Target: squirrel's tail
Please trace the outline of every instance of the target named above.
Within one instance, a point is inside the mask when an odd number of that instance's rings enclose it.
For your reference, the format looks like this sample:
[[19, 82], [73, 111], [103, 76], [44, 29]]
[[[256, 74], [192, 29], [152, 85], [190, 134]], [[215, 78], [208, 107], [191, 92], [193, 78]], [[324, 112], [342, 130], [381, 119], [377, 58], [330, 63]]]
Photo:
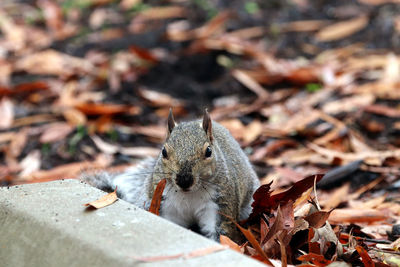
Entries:
[[155, 163], [155, 159], [153, 158], [142, 160], [139, 164], [129, 168], [125, 171], [121, 173], [112, 173], [102, 172], [94, 174], [81, 174], [81, 180], [106, 192], [113, 192], [117, 187], [117, 196], [122, 199], [138, 206], [138, 207], [147, 209], [149, 206], [151, 201], [147, 195], [147, 181], [149, 181], [148, 177], [152, 175]]

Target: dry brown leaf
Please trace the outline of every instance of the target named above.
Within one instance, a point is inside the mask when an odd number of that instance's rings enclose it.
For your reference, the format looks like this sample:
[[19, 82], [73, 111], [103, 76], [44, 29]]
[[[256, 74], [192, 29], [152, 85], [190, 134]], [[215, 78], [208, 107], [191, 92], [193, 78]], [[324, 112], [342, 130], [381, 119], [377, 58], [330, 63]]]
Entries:
[[27, 116], [15, 119], [13, 124], [12, 127], [18, 127], [30, 125], [38, 123], [47, 123], [55, 121], [58, 121], [57, 117], [51, 114], [39, 114], [37, 115]]
[[23, 180], [27, 178], [31, 174], [36, 171], [40, 170], [41, 160], [41, 154], [39, 150], [33, 150], [20, 162], [20, 166], [22, 170], [19, 174], [19, 175]]
[[251, 232], [251, 231], [242, 227], [237, 223], [233, 221], [235, 224], [243, 234], [250, 243], [252, 246], [262, 258], [262, 260], [271, 266], [274, 266], [267, 256], [262, 248], [254, 236]]
[[371, 105], [364, 107], [364, 110], [367, 112], [385, 116], [393, 118], [399, 118], [400, 116], [400, 109], [393, 108], [382, 105], [376, 104], [375, 105]]
[[32, 74], [47, 75], [51, 75], [66, 76], [75, 74], [80, 75], [88, 73], [92, 73], [94, 69], [93, 65], [88, 61], [81, 58], [75, 57], [50, 49], [27, 55], [19, 59], [15, 63], [15, 71], [25, 71]]
[[156, 215], [159, 215], [161, 206], [162, 196], [164, 189], [166, 185], [167, 180], [164, 178], [165, 179], [160, 180], [157, 185], [154, 191], [149, 211], [150, 212]]
[[323, 112], [330, 114], [337, 114], [341, 112], [351, 112], [372, 104], [375, 100], [375, 96], [371, 94], [358, 94], [353, 96], [326, 103], [322, 108]]
[[23, 27], [19, 25], [15, 24], [12, 18], [8, 16], [8, 14], [2, 10], [0, 10], [0, 28], [5, 37], [8, 42], [8, 49], [16, 51], [21, 50], [26, 47], [25, 46], [27, 41], [27, 36], [24, 27]]
[[46, 24], [47, 27], [54, 33], [56, 33], [60, 31], [64, 25], [63, 16], [63, 14], [60, 6], [55, 2], [48, 0], [41, 0], [37, 1], [37, 3], [38, 7], [39, 6], [43, 13]]
[[226, 36], [233, 37], [240, 39], [248, 39], [260, 37], [264, 35], [266, 30], [266, 28], [261, 26], [256, 26], [254, 27], [244, 28], [228, 32], [227, 34], [226, 32]]
[[267, 90], [263, 87], [255, 80], [245, 72], [237, 69], [232, 71], [232, 76], [249, 89], [256, 94], [259, 98], [264, 99], [268, 98], [269, 94]]
[[160, 151], [158, 148], [146, 147], [125, 147], [108, 143], [102, 140], [102, 139], [95, 135], [91, 136], [91, 137], [98, 149], [107, 154], [112, 154], [119, 153], [130, 156], [143, 157], [153, 156], [154, 157], [158, 155], [159, 155]]
[[384, 212], [379, 210], [371, 209], [353, 209], [347, 208], [345, 209], [336, 209], [332, 211], [329, 217], [328, 221], [333, 224], [352, 223], [372, 223], [376, 222], [383, 221], [390, 217]]
[[263, 127], [262, 123], [258, 120], [253, 120], [250, 124], [245, 127], [243, 135], [243, 140], [245, 144], [249, 144], [256, 140], [262, 133], [263, 129]]
[[148, 156], [154, 157], [158, 156], [160, 154], [160, 150], [159, 148], [147, 147], [121, 147], [119, 152], [122, 154], [129, 156], [138, 157], [150, 157]]
[[325, 148], [309, 142], [308, 147], [313, 150], [327, 158], [331, 159], [335, 158], [339, 158], [347, 162], [362, 160], [370, 162], [373, 162], [381, 164], [386, 158], [392, 157], [396, 158], [400, 158], [400, 149], [396, 149], [388, 151], [365, 151], [357, 153], [345, 153], [330, 149]]
[[118, 153], [121, 147], [120, 146], [111, 144], [104, 141], [99, 137], [95, 135], [93, 136], [91, 136], [91, 138], [95, 144], [98, 149], [104, 153], [109, 154], [113, 154]]
[[147, 20], [161, 20], [171, 18], [178, 18], [183, 17], [186, 15], [186, 11], [184, 7], [178, 6], [160, 6], [158, 7], [153, 7], [146, 9], [142, 11], [137, 15], [140, 19]]
[[75, 126], [81, 126], [86, 124], [87, 120], [86, 115], [82, 112], [76, 109], [71, 108], [64, 111], [63, 110], [63, 115], [70, 125]]
[[388, 3], [400, 3], [400, 0], [358, 0], [359, 2], [370, 5], [380, 5]]
[[127, 113], [131, 115], [137, 115], [141, 113], [141, 108], [137, 106], [133, 106], [117, 104], [95, 103], [79, 103], [75, 105], [75, 108], [87, 115], [112, 115], [124, 113]]
[[332, 193], [331, 193], [329, 198], [324, 201], [320, 201], [320, 204], [326, 209], [332, 209], [337, 207], [341, 203], [347, 201], [349, 193], [350, 185], [349, 183], [345, 183], [344, 185], [337, 189]]
[[236, 251], [240, 253], [242, 253], [242, 251], [239, 245], [237, 244], [228, 237], [224, 235], [220, 235], [220, 241], [221, 245], [223, 245], [227, 246], [231, 249]]
[[0, 118], [1, 116], [0, 125], [0, 129], [4, 129], [8, 128], [13, 124], [14, 118], [14, 106], [12, 102], [7, 98], [3, 98], [0, 103]]
[[0, 59], [0, 86], [8, 86], [10, 83], [10, 78], [13, 70], [12, 65], [11, 63], [4, 60]]
[[399, 82], [400, 68], [400, 60], [397, 56], [390, 52], [387, 56], [387, 62], [385, 66], [383, 75], [380, 79], [383, 83], [387, 83], [389, 84]]
[[327, 26], [319, 31], [315, 36], [318, 41], [322, 42], [326, 42], [338, 40], [349, 36], [363, 29], [368, 23], [368, 17], [364, 15], [359, 16], [359, 17], [345, 21], [340, 22]]
[[17, 158], [22, 152], [26, 144], [28, 139], [28, 135], [29, 129], [24, 128], [14, 135], [14, 137], [11, 142], [9, 146], [7, 151], [7, 155], [13, 157], [13, 158]]
[[166, 126], [162, 125], [163, 126], [155, 125], [141, 126], [137, 125], [139, 126], [133, 126], [128, 128], [126, 127], [120, 127], [119, 129], [124, 132], [126, 132], [132, 134], [140, 134], [146, 136], [159, 142], [160, 142], [164, 140], [166, 136]]
[[107, 167], [112, 163], [112, 158], [108, 157], [101, 153], [94, 161], [90, 161], [78, 162], [70, 163], [58, 166], [50, 170], [40, 170], [32, 173], [25, 179], [31, 182], [42, 182], [56, 180], [64, 179], [68, 179], [76, 177], [86, 169], [103, 169]]
[[0, 144], [5, 143], [11, 141], [14, 137], [15, 133], [13, 132], [2, 132], [4, 133], [0, 133]]
[[373, 188], [385, 179], [385, 177], [384, 176], [380, 176], [380, 177], [365, 185], [364, 185], [361, 187], [355, 192], [350, 195], [349, 195], [348, 199], [355, 199], [359, 198], [360, 195], [372, 189]]
[[41, 143], [53, 143], [58, 141], [63, 140], [74, 130], [74, 127], [68, 124], [63, 122], [58, 122], [60, 123], [55, 123], [48, 125], [42, 134], [39, 139]]
[[236, 140], [242, 139], [243, 135], [244, 127], [243, 123], [238, 119], [230, 119], [228, 120], [219, 121], [223, 126], [227, 128], [232, 135]]
[[155, 91], [142, 88], [137, 90], [139, 91], [138, 92], [141, 97], [147, 101], [152, 105], [158, 107], [166, 107], [171, 108], [179, 106], [183, 106], [183, 102], [174, 98], [167, 94]]
[[122, 0], [119, 5], [121, 7], [125, 10], [127, 10], [133, 8], [135, 6], [140, 4], [141, 2], [142, 4], [142, 0]]
[[330, 22], [326, 20], [304, 20], [300, 21], [295, 21], [289, 22], [282, 24], [279, 25], [281, 31], [284, 32], [301, 32], [316, 31], [327, 25]]
[[84, 204], [83, 205], [87, 207], [92, 207], [96, 209], [99, 209], [110, 205], [114, 203], [118, 199], [117, 194], [117, 188], [114, 188], [116, 189], [112, 192], [106, 195], [105, 195], [98, 199], [94, 201]]
[[361, 202], [355, 201], [350, 201], [349, 204], [350, 208], [367, 209], [374, 209], [384, 203], [385, 200], [387, 196], [385, 195], [380, 196], [366, 201], [359, 201]]

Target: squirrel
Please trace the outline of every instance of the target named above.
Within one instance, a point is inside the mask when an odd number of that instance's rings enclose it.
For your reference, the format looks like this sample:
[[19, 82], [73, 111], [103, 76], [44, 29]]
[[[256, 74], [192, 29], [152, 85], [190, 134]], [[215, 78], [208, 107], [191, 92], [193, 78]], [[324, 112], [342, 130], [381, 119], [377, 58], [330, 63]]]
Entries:
[[247, 219], [251, 211], [252, 195], [261, 184], [247, 157], [239, 145], [226, 128], [211, 119], [206, 109], [202, 120], [196, 120], [177, 124], [173, 117], [172, 111], [170, 109], [167, 126], [167, 137], [158, 158], [149, 158], [119, 174], [99, 173], [94, 175], [83, 177], [83, 180], [94, 186], [106, 191], [111, 191], [117, 188], [117, 195], [122, 199], [145, 209], [149, 208], [155, 188], [160, 180], [166, 178], [166, 185], [163, 192], [160, 210], [160, 216], [181, 226], [191, 229], [197, 229], [199, 233], [209, 238], [219, 241], [219, 235], [225, 235], [237, 242], [242, 240], [242, 236], [233, 222]]

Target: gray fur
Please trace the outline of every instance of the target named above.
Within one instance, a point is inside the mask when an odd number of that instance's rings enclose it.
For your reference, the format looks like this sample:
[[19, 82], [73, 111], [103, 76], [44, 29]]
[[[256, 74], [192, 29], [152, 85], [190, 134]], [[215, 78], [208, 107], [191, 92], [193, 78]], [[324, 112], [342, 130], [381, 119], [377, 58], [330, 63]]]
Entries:
[[[221, 214], [225, 214], [236, 221], [246, 219], [250, 213], [251, 209], [252, 195], [259, 185], [259, 181], [247, 157], [238, 144], [226, 129], [221, 125], [212, 120], [212, 136], [206, 133], [207, 129], [203, 129], [206, 122], [199, 120], [176, 124], [169, 134], [165, 146], [168, 153], [168, 158], [163, 158], [161, 153], [157, 158], [144, 160], [140, 165], [133, 167], [122, 173], [113, 175], [103, 173], [84, 179], [98, 188], [109, 188], [113, 189], [117, 186], [117, 192], [121, 198], [138, 206], [147, 209], [151, 201], [155, 187], [161, 179], [166, 178], [167, 184], [164, 191], [161, 212], [162, 216], [185, 227], [189, 227], [193, 224], [198, 224], [202, 234], [217, 240], [220, 234], [226, 234], [234, 240], [240, 240], [240, 235], [236, 227], [228, 218]], [[190, 173], [194, 180], [188, 193], [176, 184], [177, 174]], [[208, 145], [212, 148], [212, 155], [209, 159], [204, 157], [204, 150]]]

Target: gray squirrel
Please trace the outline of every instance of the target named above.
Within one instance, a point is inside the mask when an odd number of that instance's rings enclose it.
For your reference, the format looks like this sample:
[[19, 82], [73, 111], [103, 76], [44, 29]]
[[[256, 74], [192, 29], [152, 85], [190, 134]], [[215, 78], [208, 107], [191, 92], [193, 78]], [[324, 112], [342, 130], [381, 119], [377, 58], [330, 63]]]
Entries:
[[260, 185], [258, 178], [242, 149], [226, 128], [211, 119], [206, 110], [202, 119], [176, 124], [171, 111], [168, 118], [167, 137], [160, 154], [157, 158], [149, 158], [119, 174], [101, 173], [83, 176], [83, 180], [100, 189], [107, 191], [114, 190], [117, 186], [117, 193], [120, 198], [147, 210], [150, 205], [154, 190], [160, 180], [166, 178], [167, 182], [163, 193], [160, 211], [160, 216], [186, 228], [197, 229], [202, 235], [218, 241], [221, 234], [226, 235], [235, 241], [239, 241], [242, 237], [232, 220], [238, 221], [246, 219], [251, 211], [252, 196], [254, 192]]

